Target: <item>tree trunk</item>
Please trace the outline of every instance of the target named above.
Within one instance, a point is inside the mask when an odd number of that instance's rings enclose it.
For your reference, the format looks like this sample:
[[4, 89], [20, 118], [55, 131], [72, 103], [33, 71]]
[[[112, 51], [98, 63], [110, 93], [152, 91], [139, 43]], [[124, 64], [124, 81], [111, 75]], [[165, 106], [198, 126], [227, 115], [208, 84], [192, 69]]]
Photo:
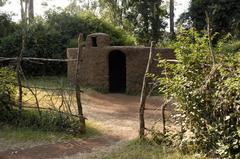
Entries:
[[81, 33], [79, 34], [78, 45], [78, 53], [77, 57], [76, 74], [76, 81], [75, 79], [76, 83], [75, 82], [76, 89], [75, 87], [76, 91], [76, 97], [78, 110], [78, 114], [80, 123], [80, 133], [82, 134], [86, 133], [85, 118], [83, 115], [82, 105], [81, 101], [81, 97], [80, 82], [80, 67], [81, 57], [83, 50], [82, 52], [83, 44], [83, 34]]
[[29, 4], [28, 13], [29, 20], [33, 20], [34, 18], [34, 0], [29, 0]]
[[18, 88], [19, 95], [18, 96], [18, 104], [20, 114], [22, 111], [22, 105], [23, 107], [22, 100], [23, 92], [22, 88], [21, 73], [21, 64], [23, 55], [25, 51], [26, 39], [27, 35], [25, 34], [27, 34], [26, 29], [27, 25], [26, 18], [27, 20], [26, 11], [27, 11], [26, 8], [28, 1], [26, 0], [25, 3], [25, 7], [24, 9], [23, 0], [20, 0], [21, 10], [21, 15], [22, 21], [24, 25], [22, 28], [22, 42], [21, 51], [18, 56], [17, 60], [16, 69], [17, 76]]
[[174, 0], [170, 0], [170, 33], [173, 38], [175, 36], [174, 27]]

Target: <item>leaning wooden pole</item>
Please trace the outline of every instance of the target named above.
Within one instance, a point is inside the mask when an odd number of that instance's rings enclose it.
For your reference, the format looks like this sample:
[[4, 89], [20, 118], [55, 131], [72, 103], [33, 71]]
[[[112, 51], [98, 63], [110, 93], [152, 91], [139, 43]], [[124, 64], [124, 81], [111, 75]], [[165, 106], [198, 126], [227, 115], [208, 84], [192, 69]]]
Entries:
[[170, 12], [170, 19], [169, 17], [170, 21], [170, 33], [172, 39], [175, 35], [174, 28], [174, 0], [170, 0], [169, 10]]
[[80, 83], [80, 67], [81, 57], [83, 50], [82, 51], [83, 47], [83, 34], [81, 33], [79, 34], [78, 45], [78, 52], [77, 57], [76, 74], [75, 85], [76, 93], [76, 97], [78, 110], [78, 114], [80, 123], [80, 133], [85, 134], [83, 133], [87, 133], [86, 132], [85, 117], [83, 116], [83, 112], [81, 100], [81, 96]]
[[139, 114], [139, 136], [141, 139], [144, 138], [145, 132], [145, 122], [144, 115], [146, 99], [148, 94], [147, 91], [147, 75], [149, 72], [150, 66], [152, 62], [153, 45], [153, 42], [151, 42], [151, 44], [149, 56], [147, 64], [146, 69], [143, 80], [142, 88], [141, 93], [140, 103]]
[[211, 31], [212, 33], [211, 28], [211, 24], [209, 15], [207, 11], [205, 11], [207, 26], [208, 37], [209, 49], [210, 53], [211, 53], [213, 65], [217, 64], [216, 63], [216, 60], [215, 55], [213, 49], [212, 41], [212, 37], [211, 33], [212, 35]]
[[23, 104], [22, 105], [23, 95], [22, 85], [21, 76], [20, 70], [21, 68], [21, 60], [24, 48], [24, 42], [25, 44], [24, 40], [22, 41], [23, 45], [21, 52], [17, 59], [16, 73], [17, 77], [18, 87], [18, 106], [20, 114], [22, 112], [22, 108]]
[[18, 86], [18, 105], [20, 114], [22, 111], [23, 103], [22, 99], [23, 101], [23, 93], [21, 77], [21, 64], [24, 52], [25, 52], [27, 32], [26, 27], [27, 27], [26, 12], [25, 10], [24, 12], [23, 5], [23, 0], [20, 0], [21, 7], [21, 11], [22, 21], [24, 25], [22, 27], [22, 44], [20, 53], [17, 58], [16, 65], [16, 71]]

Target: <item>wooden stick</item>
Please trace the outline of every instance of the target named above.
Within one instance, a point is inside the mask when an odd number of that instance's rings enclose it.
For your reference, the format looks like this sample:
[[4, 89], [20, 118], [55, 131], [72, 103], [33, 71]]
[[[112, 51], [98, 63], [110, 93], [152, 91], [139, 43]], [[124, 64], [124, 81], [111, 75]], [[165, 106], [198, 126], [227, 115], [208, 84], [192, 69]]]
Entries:
[[[78, 115], [70, 114], [65, 112], [50, 108], [39, 107], [39, 108], [31, 106], [23, 106], [23, 108], [31, 109], [35, 109], [48, 110], [53, 111], [64, 114], [69, 116], [78, 117], [80, 117]], [[19, 107], [14, 105], [13, 105], [13, 107]]]
[[85, 118], [83, 115], [82, 105], [81, 100], [80, 81], [80, 77], [81, 57], [83, 50], [82, 52], [83, 44], [83, 34], [81, 33], [79, 34], [78, 43], [78, 53], [77, 57], [76, 74], [76, 84], [75, 82], [76, 89], [75, 87], [76, 91], [76, 97], [78, 109], [78, 112], [80, 124], [80, 133], [84, 134], [85, 132], [86, 134]]
[[[42, 61], [57, 62], [66, 62], [77, 61], [77, 59], [57, 59], [43, 58], [26, 57], [22, 57], [22, 60], [25, 61], [35, 60], [38, 61]], [[10, 57], [12, 58], [4, 57], [0, 57], [0, 62], [3, 61], [7, 61], [16, 60], [19, 58], [15, 57]]]
[[145, 130], [145, 123], [144, 114], [145, 106], [147, 95], [147, 75], [149, 71], [151, 63], [152, 63], [153, 44], [153, 42], [151, 42], [151, 44], [149, 56], [148, 62], [146, 68], [145, 74], [144, 75], [142, 88], [140, 101], [139, 116], [139, 136], [140, 138], [144, 138]]
[[165, 136], [166, 132], [166, 123], [165, 110], [167, 106], [170, 101], [171, 100], [167, 101], [162, 105], [162, 111], [161, 109], [162, 117], [162, 122], [163, 128], [162, 126], [163, 130], [162, 131]]
[[[65, 88], [58, 88], [44, 87], [30, 86], [28, 86], [22, 85], [23, 88], [30, 88], [43, 90], [56, 91], [77, 91], [75, 89]], [[82, 92], [84, 91], [80, 90], [81, 93], [84, 93]], [[18, 86], [17, 84], [16, 86]]]
[[205, 11], [206, 18], [207, 24], [208, 36], [209, 50], [211, 54], [212, 58], [213, 65], [217, 64], [216, 63], [216, 60], [215, 55], [213, 50], [212, 41], [211, 32], [211, 28], [210, 19], [207, 11]]
[[[41, 118], [41, 114], [40, 107], [37, 95], [37, 93], [33, 93], [35, 92], [31, 89], [33, 88], [28, 87], [28, 82], [27, 85], [25, 88], [27, 88], [31, 93], [34, 97], [35, 99], [36, 105], [38, 109], [39, 115]], [[22, 77], [23, 77], [26, 82], [26, 78], [22, 69], [22, 67], [20, 67]], [[23, 86], [22, 87], [23, 89]]]

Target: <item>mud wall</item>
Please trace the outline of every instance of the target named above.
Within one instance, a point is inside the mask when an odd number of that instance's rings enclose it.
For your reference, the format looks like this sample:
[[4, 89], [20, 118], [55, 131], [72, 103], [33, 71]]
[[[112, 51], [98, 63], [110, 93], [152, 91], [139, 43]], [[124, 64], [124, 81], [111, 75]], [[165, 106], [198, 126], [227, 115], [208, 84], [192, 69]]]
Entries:
[[[80, 75], [81, 84], [97, 88], [109, 89], [109, 72], [108, 63], [109, 57], [108, 57], [111, 52], [115, 50], [120, 51], [125, 54], [126, 58], [126, 92], [139, 92], [141, 89], [142, 82], [146, 67], [150, 48], [145, 47], [117, 46], [107, 46], [105, 47], [91, 47], [83, 48], [83, 53], [81, 58]], [[170, 59], [176, 59], [172, 49], [154, 49], [154, 58], [156, 58], [156, 54], [160, 53], [163, 58]], [[68, 77], [70, 81], [74, 82], [75, 78], [76, 62], [68, 62]], [[67, 55], [68, 59], [77, 59], [77, 53], [78, 49], [74, 48], [69, 48], [67, 51]], [[156, 66], [158, 62], [154, 61], [151, 68], [152, 72], [159, 72]]]

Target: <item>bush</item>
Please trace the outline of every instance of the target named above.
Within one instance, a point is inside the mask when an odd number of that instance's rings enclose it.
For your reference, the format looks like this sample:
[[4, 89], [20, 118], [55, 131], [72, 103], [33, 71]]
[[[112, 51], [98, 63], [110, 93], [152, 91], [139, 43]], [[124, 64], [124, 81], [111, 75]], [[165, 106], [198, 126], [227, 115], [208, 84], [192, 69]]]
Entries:
[[64, 12], [49, 11], [47, 15], [46, 23], [49, 27], [50, 28], [56, 30], [60, 32], [62, 36], [65, 36], [67, 40], [73, 39], [77, 39], [80, 32], [83, 32], [85, 39], [87, 35], [88, 35], [95, 32], [103, 32], [108, 34], [111, 36], [113, 45], [134, 45], [134, 38], [130, 36], [131, 34], [106, 21], [102, 19], [97, 18], [96, 16], [90, 13], [86, 12], [81, 12], [77, 14], [72, 14]]
[[7, 36], [16, 30], [16, 24], [13, 22], [12, 21], [11, 17], [9, 17], [11, 16], [5, 13], [0, 13], [0, 30], [1, 30], [0, 34], [0, 38], [3, 37]]
[[36, 129], [40, 129], [44, 131], [48, 131], [65, 132], [74, 135], [78, 135], [80, 131], [79, 128], [80, 123], [79, 122], [79, 118], [71, 116], [68, 115], [61, 112], [53, 111], [52, 110], [46, 111], [41, 111], [41, 115], [39, 115], [39, 112], [34, 110], [22, 110], [21, 114], [16, 107], [15, 99], [16, 91], [16, 82], [17, 84], [16, 77], [15, 72], [14, 72], [8, 68], [0, 68], [0, 80], [1, 78], [0, 85], [0, 123], [7, 124], [18, 127], [23, 127]]
[[[50, 58], [66, 58], [66, 49], [69, 47], [78, 47], [77, 39], [80, 32], [82, 32], [85, 37], [90, 34], [96, 32], [103, 32], [108, 33], [111, 37], [114, 45], [134, 45], [134, 39], [128, 33], [123, 30], [96, 17], [94, 15], [82, 13], [73, 15], [68, 13], [63, 12], [49, 11], [46, 15], [46, 19], [37, 18], [27, 27], [27, 31], [26, 50], [23, 56], [27, 57]], [[56, 75], [65, 74], [67, 70], [67, 66], [65, 62], [49, 62], [33, 63], [28, 61], [23, 63], [23, 69], [26, 74], [35, 75]], [[20, 23], [17, 28], [12, 34], [0, 38], [0, 56], [5, 57], [16, 57], [21, 50], [21, 34]]]
[[0, 111], [0, 122], [17, 127], [28, 128], [36, 129], [45, 131], [60, 132], [65, 132], [69, 134], [75, 135], [79, 135], [80, 133], [79, 124], [80, 126], [79, 119], [76, 117], [71, 117], [67, 115], [61, 113], [50, 111], [42, 111], [41, 116], [38, 113], [38, 111], [32, 110], [23, 110], [21, 115], [17, 109], [10, 109], [6, 111]]
[[0, 80], [1, 78], [0, 85], [0, 111], [10, 110], [10, 108], [14, 101], [15, 91], [15, 85], [16, 81], [15, 74], [14, 72], [7, 68], [0, 68]]
[[177, 37], [176, 47], [175, 51], [177, 56], [178, 64], [172, 64], [168, 63], [164, 60], [159, 59], [159, 67], [164, 68], [161, 76], [156, 78], [159, 80], [160, 84], [159, 90], [164, 94], [166, 98], [175, 100], [176, 110], [179, 113], [174, 116], [183, 129], [183, 133], [181, 145], [184, 151], [193, 151], [199, 153], [205, 153], [209, 155], [219, 156], [223, 158], [228, 157], [233, 158], [240, 154], [240, 133], [239, 135], [240, 124], [240, 53], [224, 52], [222, 41], [218, 43], [214, 49], [214, 53], [216, 58], [216, 64], [213, 63], [211, 54], [209, 50], [207, 34], [201, 34], [195, 31], [195, 29], [191, 29], [189, 30], [182, 30]]

